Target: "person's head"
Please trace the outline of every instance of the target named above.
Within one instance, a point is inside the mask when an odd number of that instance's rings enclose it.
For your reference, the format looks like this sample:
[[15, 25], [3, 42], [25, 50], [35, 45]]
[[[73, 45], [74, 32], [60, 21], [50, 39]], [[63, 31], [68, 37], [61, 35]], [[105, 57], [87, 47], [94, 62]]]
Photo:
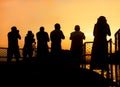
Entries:
[[35, 37], [34, 36], [34, 35], [30, 29], [27, 34], [29, 36]]
[[60, 28], [61, 28], [59, 23], [57, 23], [54, 25], [55, 29], [60, 30]]
[[32, 31], [30, 29], [28, 32], [28, 35], [31, 35], [32, 33]]
[[80, 26], [79, 25], [75, 25], [75, 29], [74, 27], [75, 31], [80, 31]]
[[18, 31], [16, 26], [12, 26], [11, 29], [12, 32], [19, 33], [19, 29]]
[[107, 21], [105, 16], [100, 16], [97, 20], [98, 23], [106, 23]]
[[42, 32], [44, 31], [44, 27], [42, 25], [40, 28], [41, 33]]
[[17, 30], [16, 26], [12, 26], [11, 29], [11, 31], [16, 31]]

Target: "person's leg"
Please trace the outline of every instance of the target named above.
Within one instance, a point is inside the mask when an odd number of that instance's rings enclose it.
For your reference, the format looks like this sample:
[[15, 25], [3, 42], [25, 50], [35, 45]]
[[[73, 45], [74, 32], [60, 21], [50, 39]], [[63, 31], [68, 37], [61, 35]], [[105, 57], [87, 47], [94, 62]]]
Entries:
[[7, 53], [7, 64], [11, 64], [11, 60], [13, 56], [13, 50], [8, 48]]
[[16, 49], [14, 52], [14, 53], [16, 60], [17, 65], [19, 62], [20, 54], [19, 49]]
[[25, 49], [23, 49], [23, 62], [25, 63], [27, 60], [27, 50]]

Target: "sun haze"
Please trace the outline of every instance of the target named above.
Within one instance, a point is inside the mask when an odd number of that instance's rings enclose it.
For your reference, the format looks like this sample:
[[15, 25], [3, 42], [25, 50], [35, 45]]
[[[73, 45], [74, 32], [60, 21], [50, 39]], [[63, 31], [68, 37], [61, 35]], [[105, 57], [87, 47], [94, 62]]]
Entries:
[[[110, 26], [111, 31], [112, 35], [111, 37], [108, 37], [108, 39], [112, 38], [114, 43], [114, 35], [116, 31], [120, 28], [120, 16], [119, 18], [120, 13], [119, 11], [120, 7], [119, 5], [120, 1], [118, 0], [73, 0], [0, 0], [0, 20], [1, 18], [0, 25], [0, 30], [1, 28], [0, 37], [0, 47], [7, 47], [8, 42], [7, 41], [7, 34], [10, 30], [10, 28], [14, 25], [18, 28], [23, 39], [19, 40], [19, 45], [22, 49], [24, 42], [24, 38], [27, 33], [28, 30], [32, 30], [35, 35], [35, 39], [36, 38], [36, 34], [39, 30], [40, 26], [44, 26], [45, 27], [45, 31], [49, 33], [48, 34], [54, 29], [54, 24], [56, 23], [60, 23], [62, 31], [64, 32], [65, 36], [65, 40], [62, 41], [62, 48], [65, 49], [69, 49], [71, 44], [70, 39], [69, 41], [70, 34], [73, 30], [74, 32], [74, 26], [76, 25], [80, 25], [81, 31], [83, 31], [85, 33], [86, 39], [84, 42], [91, 41], [93, 41], [93, 31], [94, 25], [97, 21], [97, 18], [102, 15], [106, 17], [107, 21]], [[50, 47], [50, 43], [49, 41], [49, 45]]]

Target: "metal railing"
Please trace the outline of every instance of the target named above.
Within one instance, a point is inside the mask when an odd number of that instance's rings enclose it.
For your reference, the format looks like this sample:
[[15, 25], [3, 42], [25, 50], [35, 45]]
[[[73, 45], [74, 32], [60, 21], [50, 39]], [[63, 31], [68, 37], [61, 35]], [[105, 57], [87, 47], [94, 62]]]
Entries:
[[[115, 66], [115, 74], [117, 78], [116, 77], [116, 81], [120, 86], [120, 78], [119, 80], [120, 76], [120, 29], [118, 29], [118, 31], [114, 34], [115, 40], [115, 53], [117, 56], [116, 61], [117, 59], [117, 64]], [[119, 62], [118, 63], [118, 61], [119, 61]]]
[[120, 29], [118, 29], [118, 31], [114, 34], [115, 38], [115, 52], [120, 51]]
[[[118, 86], [119, 85], [120, 87], [120, 72], [119, 68], [120, 70], [120, 65], [118, 64], [112, 63], [111, 58], [110, 60], [112, 53], [112, 39], [109, 39], [108, 42], [108, 51], [109, 65], [108, 64], [109, 68], [109, 69], [106, 74], [106, 78], [112, 79], [112, 80], [116, 82]], [[85, 58], [82, 58], [86, 61], [84, 65], [83, 63], [83, 68], [89, 68], [87, 67], [88, 63], [90, 67], [90, 65], [91, 55], [93, 42], [91, 41], [87, 42], [84, 43], [83, 57]], [[113, 87], [112, 85], [111, 87]]]
[[[90, 65], [91, 55], [91, 51], [93, 43], [92, 41], [87, 41], [89, 42], [85, 42], [83, 46], [84, 50], [83, 48], [83, 58], [85, 62], [83, 64], [83, 68], [87, 68], [87, 65]], [[119, 80], [120, 76], [119, 78], [120, 74], [119, 76], [119, 70], [120, 66], [119, 65], [111, 64], [110, 62], [109, 67], [109, 69], [106, 76], [108, 76], [106, 77], [114, 80], [116, 80], [114, 81], [118, 83], [116, 84], [120, 84], [120, 78]], [[0, 47], [0, 58], [5, 59], [7, 58], [7, 48], [4, 47]], [[108, 40], [108, 56], [110, 57], [112, 53], [112, 39]], [[23, 59], [22, 52], [22, 48], [20, 48], [20, 53], [21, 59]], [[36, 55], [36, 52], [35, 51], [33, 57], [37, 56]]]

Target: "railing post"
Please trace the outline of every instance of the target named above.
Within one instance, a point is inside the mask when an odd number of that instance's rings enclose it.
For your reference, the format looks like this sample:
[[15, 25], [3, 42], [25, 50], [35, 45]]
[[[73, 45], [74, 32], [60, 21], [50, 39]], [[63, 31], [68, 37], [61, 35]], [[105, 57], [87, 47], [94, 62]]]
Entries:
[[[113, 63], [111, 63], [111, 60], [108, 64], [109, 70], [108, 68], [107, 74], [107, 78], [113, 79]], [[112, 53], [112, 40], [111, 38], [108, 42], [109, 48], [108, 56], [110, 59], [110, 57]]]
[[83, 62], [84, 60], [83, 64], [83, 68], [87, 69], [86, 68], [86, 43], [84, 43], [84, 53], [83, 56], [84, 54]]

